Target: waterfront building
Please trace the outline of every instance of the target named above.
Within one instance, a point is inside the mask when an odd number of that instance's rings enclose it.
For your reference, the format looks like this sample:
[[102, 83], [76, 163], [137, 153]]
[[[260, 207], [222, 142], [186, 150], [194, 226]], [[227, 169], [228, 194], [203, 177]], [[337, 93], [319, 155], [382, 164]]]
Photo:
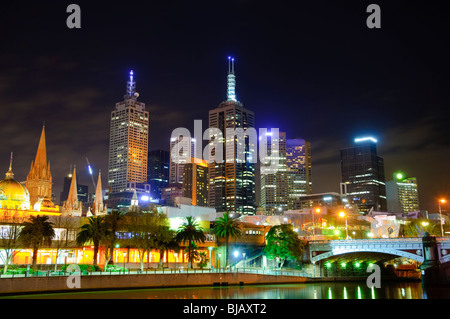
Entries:
[[324, 207], [340, 207], [345, 208], [348, 204], [348, 200], [346, 196], [338, 193], [332, 192], [322, 193], [305, 195], [301, 197], [295, 201], [293, 209], [296, 210], [307, 209], [311, 208]]
[[162, 188], [168, 187], [169, 183], [169, 169], [170, 155], [168, 151], [162, 150], [154, 150], [148, 152], [147, 178], [147, 182], [150, 186], [151, 198], [156, 199], [161, 199]]
[[405, 214], [413, 212], [419, 211], [419, 201], [417, 179], [414, 177], [408, 177], [404, 174], [400, 172], [395, 172], [393, 180], [386, 182], [387, 206], [387, 210], [390, 212]]
[[139, 95], [136, 91], [136, 86], [133, 71], [131, 71], [129, 77], [126, 93], [122, 102], [116, 103], [115, 110], [111, 111], [110, 126], [110, 140], [109, 151], [108, 174], [108, 184], [111, 189], [112, 193], [117, 193], [126, 192], [133, 193], [137, 184], [145, 184], [147, 180], [148, 137], [149, 119], [149, 112], [145, 110], [145, 103], [137, 101]]
[[386, 191], [384, 169], [384, 161], [382, 157], [378, 156], [376, 146], [377, 140], [371, 137], [355, 138], [354, 146], [343, 149], [340, 152], [341, 164], [342, 184], [346, 190], [350, 204], [357, 206], [360, 212], [365, 213], [369, 212], [371, 209], [377, 211], [386, 211], [387, 207], [386, 200]]
[[[230, 56], [229, 63], [227, 81], [227, 99], [221, 103], [218, 107], [209, 111], [210, 144], [217, 143], [217, 148], [210, 152], [209, 165], [209, 206], [214, 208], [219, 212], [224, 212], [246, 214], [254, 214], [256, 208], [255, 179], [255, 166], [252, 157], [255, 152], [257, 141], [253, 140], [250, 136], [245, 136], [243, 141], [240, 141], [236, 134], [228, 136], [227, 129], [236, 131], [240, 129], [247, 133], [247, 130], [255, 128], [255, 121], [254, 112], [248, 109], [237, 99], [236, 92], [236, 77], [234, 67], [234, 60]], [[216, 152], [223, 153], [223, 161], [217, 162], [214, 160]], [[243, 154], [238, 152], [239, 149], [243, 149]], [[220, 133], [214, 131], [214, 129], [219, 129]]]

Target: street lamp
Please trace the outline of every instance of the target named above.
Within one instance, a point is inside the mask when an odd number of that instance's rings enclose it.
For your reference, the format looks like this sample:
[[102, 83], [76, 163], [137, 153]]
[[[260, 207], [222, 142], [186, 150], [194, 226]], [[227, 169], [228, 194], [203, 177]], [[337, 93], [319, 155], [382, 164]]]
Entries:
[[348, 239], [348, 228], [347, 217], [344, 211], [342, 211], [339, 213], [339, 217], [344, 218], [345, 218], [345, 223], [346, 235], [346, 239]]
[[441, 205], [442, 204], [446, 203], [446, 199], [439, 199], [438, 203], [439, 205], [440, 225], [441, 223], [441, 236], [444, 237], [443, 224], [442, 214]]

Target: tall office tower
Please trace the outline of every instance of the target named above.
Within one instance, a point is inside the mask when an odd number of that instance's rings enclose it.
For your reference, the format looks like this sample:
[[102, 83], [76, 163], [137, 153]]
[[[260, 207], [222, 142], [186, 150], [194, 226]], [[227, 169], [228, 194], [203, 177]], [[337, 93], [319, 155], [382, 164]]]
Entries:
[[417, 180], [415, 177], [406, 177], [402, 172], [394, 173], [394, 179], [386, 183], [387, 206], [387, 210], [390, 212], [405, 214], [411, 212], [419, 211], [419, 202]]
[[[217, 148], [210, 152], [209, 165], [209, 206], [215, 208], [217, 212], [224, 212], [246, 214], [255, 214], [255, 165], [251, 157], [254, 153], [256, 149], [256, 141], [246, 135], [241, 143], [236, 136], [227, 136], [227, 129], [233, 130], [240, 129], [246, 130], [255, 128], [254, 112], [244, 108], [242, 103], [237, 100], [236, 95], [236, 78], [234, 70], [234, 59], [229, 58], [229, 63], [227, 81], [227, 100], [222, 102], [217, 108], [209, 111], [210, 144], [217, 143]], [[215, 162], [216, 153], [220, 154], [222, 150], [223, 157], [223, 161]], [[221, 135], [217, 132], [211, 132], [214, 128], [220, 130]]]
[[296, 200], [297, 201], [303, 196], [312, 194], [312, 180], [311, 157], [311, 145], [309, 141], [297, 138], [298, 139], [286, 139], [286, 152], [287, 174], [288, 194], [287, 203], [288, 209], [294, 209]]
[[346, 193], [351, 204], [357, 206], [360, 212], [366, 213], [372, 209], [376, 211], [386, 211], [387, 207], [386, 200], [386, 191], [384, 169], [384, 163], [383, 159], [377, 155], [376, 145], [377, 140], [371, 137], [355, 138], [355, 146], [340, 150], [342, 180], [342, 184], [346, 189]]
[[148, 152], [147, 177], [147, 183], [150, 185], [151, 197], [155, 199], [161, 199], [161, 193], [163, 188], [168, 187], [169, 183], [169, 163], [170, 161], [169, 152], [164, 150], [154, 150]]
[[192, 205], [196, 206], [200, 206], [207, 207], [209, 202], [208, 199], [208, 165], [206, 161], [198, 159], [192, 159], [191, 163], [184, 164], [183, 183], [183, 197], [192, 198]]
[[[196, 152], [196, 139], [191, 137], [190, 144], [188, 139], [180, 136], [178, 137], [172, 137], [170, 140], [170, 154], [169, 177], [169, 184], [172, 185], [177, 184], [182, 185], [183, 179], [184, 165], [190, 162], [191, 158], [195, 157]], [[178, 156], [176, 160], [174, 160], [174, 156]]]
[[46, 143], [45, 134], [45, 125], [42, 129], [37, 151], [34, 162], [31, 163], [31, 167], [26, 182], [26, 188], [28, 189], [30, 196], [30, 205], [35, 209], [39, 209], [42, 207], [53, 207], [55, 206], [52, 201], [52, 175], [50, 171], [50, 162], [47, 161]]
[[136, 87], [133, 77], [133, 71], [130, 71], [129, 80], [127, 83], [127, 90], [124, 96], [124, 101], [116, 103], [115, 110], [111, 112], [110, 135], [108, 179], [108, 183], [113, 193], [127, 192], [131, 194], [136, 190], [136, 185], [145, 183], [147, 179], [148, 136], [149, 116], [149, 112], [145, 110], [145, 104], [137, 101], [139, 94], [135, 91]]
[[[261, 158], [260, 171], [260, 185], [261, 189], [260, 204], [266, 215], [280, 214], [287, 209], [288, 199], [288, 185], [286, 159], [286, 132], [279, 132], [277, 139], [272, 132], [267, 132], [265, 139], [263, 135], [259, 137], [260, 148], [262, 143], [266, 143], [266, 158]], [[279, 146], [272, 150], [272, 144], [278, 145]], [[271, 168], [275, 168], [274, 172]], [[267, 163], [266, 165], [262, 164]]]

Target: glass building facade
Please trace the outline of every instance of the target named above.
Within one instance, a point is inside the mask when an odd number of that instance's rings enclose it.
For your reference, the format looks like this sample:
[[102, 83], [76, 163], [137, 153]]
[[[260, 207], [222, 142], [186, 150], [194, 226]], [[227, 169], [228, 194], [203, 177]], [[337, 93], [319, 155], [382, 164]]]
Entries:
[[387, 211], [385, 178], [384, 169], [384, 159], [377, 155], [377, 151], [376, 147], [377, 141], [372, 138], [365, 138], [363, 139], [356, 139], [353, 147], [345, 148], [340, 151], [342, 184], [345, 188], [350, 204], [357, 206], [361, 213], [367, 213], [372, 209], [375, 211]]

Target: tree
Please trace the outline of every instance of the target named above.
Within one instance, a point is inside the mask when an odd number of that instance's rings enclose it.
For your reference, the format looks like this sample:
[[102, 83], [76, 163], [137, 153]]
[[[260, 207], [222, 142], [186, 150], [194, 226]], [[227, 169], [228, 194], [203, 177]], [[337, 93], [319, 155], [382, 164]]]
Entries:
[[36, 271], [37, 257], [38, 251], [40, 247], [44, 246], [51, 246], [52, 239], [55, 235], [55, 232], [53, 228], [53, 223], [48, 221], [49, 217], [47, 216], [39, 216], [30, 216], [29, 220], [24, 222], [21, 230], [19, 234], [20, 241], [27, 247], [31, 248], [33, 250], [32, 261], [32, 269]]
[[188, 268], [192, 268], [192, 263], [193, 257], [192, 252], [192, 245], [196, 242], [201, 242], [203, 243], [206, 239], [204, 232], [201, 228], [198, 223], [193, 216], [189, 216], [185, 218], [185, 222], [178, 228], [177, 233], [177, 238], [176, 236], [178, 242], [187, 242], [188, 248]]
[[293, 225], [289, 224], [284, 224], [275, 226], [270, 229], [266, 236], [266, 245], [264, 251], [268, 259], [272, 260], [279, 257], [280, 263], [280, 268], [282, 268], [286, 260], [296, 260], [297, 262], [301, 260], [303, 249], [305, 245], [303, 241], [299, 239], [298, 235], [293, 229]]
[[93, 265], [97, 267], [98, 254], [100, 243], [106, 239], [108, 235], [108, 228], [104, 216], [95, 216], [88, 218], [88, 223], [81, 226], [76, 240], [77, 244], [81, 246], [88, 242], [92, 242], [94, 247]]
[[128, 246], [135, 247], [138, 251], [141, 269], [142, 272], [143, 270], [144, 255], [154, 249], [159, 249], [158, 237], [161, 237], [162, 229], [168, 228], [168, 224], [169, 222], [166, 216], [155, 209], [149, 213], [135, 212], [130, 212], [126, 214], [127, 222], [127, 229], [129, 233], [129, 238], [122, 240]]
[[[105, 222], [109, 231], [107, 237], [104, 241], [105, 247], [105, 268], [108, 263], [113, 264], [113, 259], [114, 248], [117, 241], [117, 232], [123, 225], [125, 218], [123, 214], [116, 210], [112, 210], [111, 214], [105, 216]], [[109, 255], [108, 252], [108, 246], [109, 248]]]
[[228, 213], [224, 213], [223, 216], [217, 219], [214, 226], [214, 230], [218, 238], [224, 238], [226, 245], [226, 264], [225, 269], [228, 265], [229, 261], [229, 239], [239, 237], [243, 234], [242, 233], [238, 223], [237, 218], [231, 218]]
[[55, 237], [53, 241], [53, 245], [56, 250], [56, 256], [54, 270], [57, 271], [58, 261], [59, 255], [62, 249], [67, 248], [73, 245], [73, 240], [70, 239], [71, 237], [78, 227], [78, 222], [75, 227], [76, 221], [71, 217], [59, 216], [52, 218], [54, 225], [55, 233]]
[[404, 236], [409, 237], [423, 237], [426, 231], [433, 236], [441, 237], [441, 231], [440, 227], [439, 222], [437, 223], [427, 219], [416, 219], [408, 222], [403, 228]]
[[176, 238], [176, 232], [170, 229], [169, 225], [161, 225], [157, 230], [153, 237], [153, 241], [155, 245], [160, 252], [160, 258], [159, 265], [162, 269], [164, 256], [166, 253], [167, 255], [169, 250], [177, 251], [181, 250]]
[[13, 217], [9, 224], [0, 226], [0, 248], [4, 249], [4, 254], [0, 254], [0, 256], [4, 264], [3, 273], [6, 273], [9, 265], [18, 251], [17, 249], [20, 248], [19, 234], [20, 234], [22, 220], [17, 218]]
[[204, 251], [200, 252], [199, 253], [199, 258], [200, 260], [199, 265], [202, 270], [208, 263], [209, 261], [208, 253]]

